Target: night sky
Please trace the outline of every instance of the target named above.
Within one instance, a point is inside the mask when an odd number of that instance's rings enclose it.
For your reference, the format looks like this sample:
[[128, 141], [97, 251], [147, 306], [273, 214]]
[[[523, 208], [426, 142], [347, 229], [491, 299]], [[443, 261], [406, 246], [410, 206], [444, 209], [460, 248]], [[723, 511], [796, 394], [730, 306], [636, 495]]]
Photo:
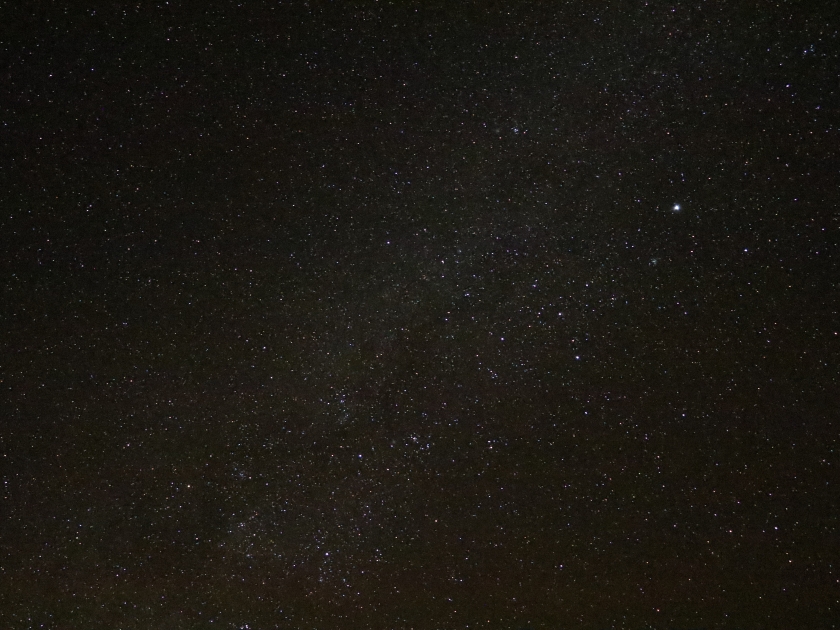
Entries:
[[840, 9], [830, 1], [557, 2], [353, 1], [183, 3], [19, 3], [3, 8], [0, 113], [0, 627], [12, 629], [575, 630], [840, 628], [840, 496], [838, 492], [840, 397]]

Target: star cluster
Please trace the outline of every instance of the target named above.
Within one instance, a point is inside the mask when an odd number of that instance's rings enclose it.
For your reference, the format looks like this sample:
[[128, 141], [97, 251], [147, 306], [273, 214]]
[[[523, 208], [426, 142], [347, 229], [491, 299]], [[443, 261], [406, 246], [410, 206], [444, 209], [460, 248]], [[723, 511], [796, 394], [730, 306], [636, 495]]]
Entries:
[[9, 628], [488, 628], [834, 628], [840, 619], [836, 595], [838, 358], [837, 26], [821, 3], [571, 3], [310, 2], [185, 5], [166, 2], [10, 9], [3, 115], [0, 318], [3, 489], [0, 534], [0, 621]]

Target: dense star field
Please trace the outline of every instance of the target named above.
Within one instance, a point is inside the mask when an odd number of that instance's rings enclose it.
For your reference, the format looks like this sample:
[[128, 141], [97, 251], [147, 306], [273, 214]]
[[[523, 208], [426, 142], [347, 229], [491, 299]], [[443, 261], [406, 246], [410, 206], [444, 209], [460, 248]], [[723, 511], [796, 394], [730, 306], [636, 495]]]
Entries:
[[838, 508], [840, 120], [840, 20], [835, 3], [698, 0], [691, 2], [286, 2], [186, 4], [144, 1], [64, 6], [43, 2], [5, 8], [2, 27], [0, 259], [0, 624], [3, 628], [377, 630], [840, 629]]

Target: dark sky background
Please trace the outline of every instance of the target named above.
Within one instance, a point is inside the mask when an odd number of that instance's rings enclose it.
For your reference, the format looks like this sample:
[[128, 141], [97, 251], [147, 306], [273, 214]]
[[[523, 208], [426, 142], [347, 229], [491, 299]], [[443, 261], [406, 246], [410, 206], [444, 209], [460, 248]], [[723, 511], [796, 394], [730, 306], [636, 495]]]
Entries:
[[9, 3], [3, 8], [0, 143], [0, 409], [0, 623], [4, 628], [552, 630], [839, 628], [838, 454], [840, 30], [837, 3], [698, 0], [691, 2], [340, 2], [170, 3]]

